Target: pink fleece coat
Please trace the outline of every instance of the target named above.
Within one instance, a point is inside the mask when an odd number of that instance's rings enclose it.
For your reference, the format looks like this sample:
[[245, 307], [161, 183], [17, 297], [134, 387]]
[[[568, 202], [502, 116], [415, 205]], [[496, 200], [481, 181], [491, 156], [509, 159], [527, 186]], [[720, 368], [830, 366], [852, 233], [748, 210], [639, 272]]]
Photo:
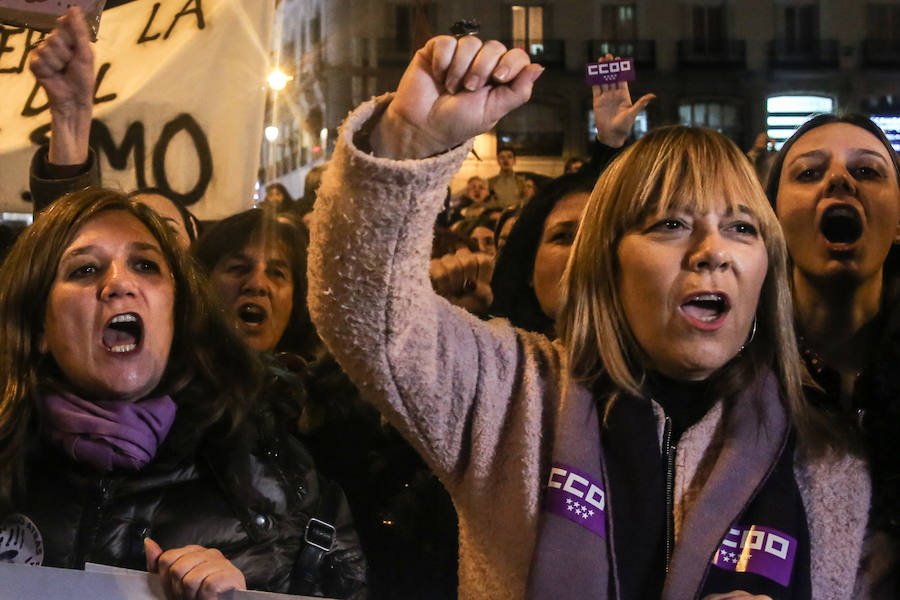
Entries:
[[[569, 384], [563, 349], [543, 336], [513, 329], [506, 320], [480, 321], [433, 293], [428, 275], [433, 223], [445, 196], [447, 184], [469, 151], [470, 143], [430, 159], [396, 161], [374, 157], [357, 149], [353, 137], [389, 97], [382, 97], [358, 107], [343, 124], [334, 155], [318, 193], [309, 256], [309, 308], [320, 335], [364, 396], [417, 448], [450, 492], [460, 519], [459, 597], [465, 599], [522, 599], [536, 538], [542, 481], [547, 477], [557, 410]], [[868, 510], [870, 482], [863, 462], [843, 456], [809, 465], [798, 457], [797, 478], [807, 512], [812, 547], [811, 576], [816, 600], [843, 600], [853, 595]], [[722, 412], [714, 410], [687, 434], [678, 451], [679, 480], [676, 515], [682, 514], [690, 483], [684, 477], [697, 471]]]

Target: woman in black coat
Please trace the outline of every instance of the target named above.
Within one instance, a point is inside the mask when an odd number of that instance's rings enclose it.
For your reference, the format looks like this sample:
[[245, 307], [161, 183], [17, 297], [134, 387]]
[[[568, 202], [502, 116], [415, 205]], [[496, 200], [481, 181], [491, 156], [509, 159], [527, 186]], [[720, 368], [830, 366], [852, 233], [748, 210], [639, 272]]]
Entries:
[[319, 477], [308, 452], [286, 427], [292, 404], [261, 390], [262, 369], [215, 308], [203, 281], [156, 213], [115, 192], [88, 189], [55, 202], [17, 242], [0, 272], [0, 314], [5, 324], [0, 336], [0, 529], [23, 528], [32, 533], [7, 560], [73, 568], [92, 562], [160, 571], [170, 597], [211, 597], [232, 587], [344, 597], [363, 593], [365, 565], [343, 494], [337, 486]]

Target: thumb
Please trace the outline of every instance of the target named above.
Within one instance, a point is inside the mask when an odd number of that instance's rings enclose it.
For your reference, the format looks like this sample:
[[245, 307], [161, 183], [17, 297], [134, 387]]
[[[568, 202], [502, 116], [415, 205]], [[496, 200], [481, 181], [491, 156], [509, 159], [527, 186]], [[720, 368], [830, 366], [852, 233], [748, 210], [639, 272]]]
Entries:
[[157, 572], [158, 568], [158, 560], [163, 552], [160, 546], [154, 541], [148, 537], [144, 539], [144, 547], [146, 559], [146, 570], [151, 573]]
[[638, 99], [633, 105], [629, 111], [632, 114], [636, 115], [646, 108], [646, 107], [652, 100], [656, 98], [655, 94], [647, 94]]
[[496, 109], [500, 114], [495, 118], [498, 120], [516, 108], [528, 101], [531, 96], [534, 83], [544, 71], [544, 67], [537, 64], [530, 64], [517, 75], [515, 79], [507, 85], [497, 86], [492, 92], [496, 95]]

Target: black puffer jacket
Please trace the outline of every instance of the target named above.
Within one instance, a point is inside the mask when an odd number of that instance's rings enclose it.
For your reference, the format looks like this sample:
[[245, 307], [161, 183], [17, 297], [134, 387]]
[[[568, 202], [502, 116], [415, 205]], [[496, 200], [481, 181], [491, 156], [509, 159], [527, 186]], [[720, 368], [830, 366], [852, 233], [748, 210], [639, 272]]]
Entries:
[[[186, 411], [182, 409], [155, 459], [139, 472], [102, 475], [70, 459], [65, 453], [45, 443], [36, 443], [26, 463], [27, 488], [14, 494], [14, 513], [25, 514], [36, 526], [43, 541], [44, 565], [82, 569], [85, 561], [139, 569], [145, 568], [143, 538], [150, 536], [166, 550], [191, 544], [217, 548], [243, 572], [249, 589], [358, 598], [365, 596], [365, 562], [345, 497], [338, 486], [319, 477], [307, 449], [285, 429], [288, 422], [271, 401], [265, 401], [230, 435], [220, 426], [198, 433]], [[326, 553], [305, 541], [310, 516], [335, 526], [333, 549]], [[328, 526], [313, 521], [308, 538], [327, 547], [331, 532]]]

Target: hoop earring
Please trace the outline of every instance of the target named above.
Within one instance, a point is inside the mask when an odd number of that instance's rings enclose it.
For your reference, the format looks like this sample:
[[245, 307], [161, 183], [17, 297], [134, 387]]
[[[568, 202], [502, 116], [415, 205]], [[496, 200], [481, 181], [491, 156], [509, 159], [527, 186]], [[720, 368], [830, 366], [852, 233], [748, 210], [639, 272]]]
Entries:
[[747, 339], [740, 349], [738, 353], [742, 353], [745, 349], [754, 339], [757, 332], [757, 317], [755, 314], [754, 317], [751, 328], [750, 333]]

